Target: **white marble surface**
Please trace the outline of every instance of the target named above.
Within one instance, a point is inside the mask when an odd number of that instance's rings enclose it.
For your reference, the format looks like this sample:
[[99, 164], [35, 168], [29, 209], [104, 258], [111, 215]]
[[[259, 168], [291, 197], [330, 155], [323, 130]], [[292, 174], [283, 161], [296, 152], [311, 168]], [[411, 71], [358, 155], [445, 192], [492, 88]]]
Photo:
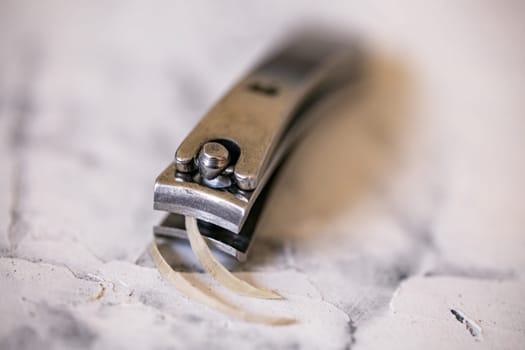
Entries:
[[[0, 10], [0, 349], [72, 348], [253, 349], [523, 349], [525, 341], [525, 181], [525, 106], [523, 95], [525, 84], [525, 7], [517, 2], [422, 2], [274, 1], [255, 2], [1, 1]], [[172, 157], [174, 149], [212, 103], [274, 41], [305, 20], [327, 24], [359, 35], [370, 47], [374, 67], [366, 93], [357, 100], [346, 99], [318, 109], [327, 116], [288, 162], [272, 197], [248, 264], [234, 267], [239, 274], [262, 285], [275, 287], [289, 299], [282, 303], [229, 298], [252, 309], [298, 317], [299, 324], [274, 328], [232, 320], [187, 300], [161, 280], [145, 250], [151, 238], [151, 227], [161, 216], [152, 210], [152, 183], [157, 174]], [[192, 277], [214, 285], [193, 263], [181, 267]]]

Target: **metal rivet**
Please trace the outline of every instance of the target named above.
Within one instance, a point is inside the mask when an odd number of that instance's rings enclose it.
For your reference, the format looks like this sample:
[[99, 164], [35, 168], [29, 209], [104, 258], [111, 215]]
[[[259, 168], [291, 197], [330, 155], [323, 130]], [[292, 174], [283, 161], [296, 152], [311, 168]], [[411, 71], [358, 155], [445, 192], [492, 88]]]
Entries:
[[199, 171], [202, 177], [208, 179], [212, 179], [218, 176], [228, 165], [230, 160], [230, 156], [227, 148], [221, 144], [217, 142], [208, 142], [202, 147], [198, 157], [198, 161]]

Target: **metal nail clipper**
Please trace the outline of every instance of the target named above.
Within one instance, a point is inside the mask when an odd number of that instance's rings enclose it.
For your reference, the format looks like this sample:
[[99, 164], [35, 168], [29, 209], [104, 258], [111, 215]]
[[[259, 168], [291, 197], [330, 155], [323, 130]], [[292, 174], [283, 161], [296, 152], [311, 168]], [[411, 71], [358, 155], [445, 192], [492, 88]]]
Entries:
[[169, 212], [164, 220], [153, 229], [156, 235], [186, 238], [184, 216], [197, 217], [199, 228], [210, 244], [242, 261], [246, 258], [261, 211], [264, 207], [266, 195], [271, 188], [271, 179], [284, 157], [312, 122], [307, 112], [310, 107], [336, 88], [359, 78], [360, 68], [359, 50], [352, 43], [306, 35], [287, 42], [244, 77], [210, 110], [184, 140], [176, 151], [174, 160], [156, 179], [154, 191], [154, 208]]

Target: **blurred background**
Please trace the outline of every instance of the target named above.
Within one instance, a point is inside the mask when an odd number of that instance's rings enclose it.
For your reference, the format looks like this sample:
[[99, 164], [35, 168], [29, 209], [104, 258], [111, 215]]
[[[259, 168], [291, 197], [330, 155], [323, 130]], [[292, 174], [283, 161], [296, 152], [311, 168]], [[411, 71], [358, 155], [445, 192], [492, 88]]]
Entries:
[[[519, 348], [525, 339], [524, 260], [525, 194], [525, 100], [525, 6], [521, 1], [366, 2], [344, 1], [0, 1], [0, 279], [3, 291], [0, 306], [0, 348], [233, 348], [422, 348]], [[154, 179], [171, 160], [177, 146], [220, 96], [282, 38], [300, 29], [328, 28], [362, 44], [367, 54], [367, 77], [359, 94], [341, 95], [313, 110], [323, 117], [283, 168], [264, 214], [248, 263], [234, 268], [237, 273], [260, 284], [277, 288], [290, 300], [279, 304], [239, 302], [279, 314], [290, 313], [302, 321], [297, 325], [276, 329], [231, 320], [185, 299], [160, 279], [146, 252], [153, 226], [163, 216], [152, 209]], [[178, 268], [205, 279], [195, 264]]]

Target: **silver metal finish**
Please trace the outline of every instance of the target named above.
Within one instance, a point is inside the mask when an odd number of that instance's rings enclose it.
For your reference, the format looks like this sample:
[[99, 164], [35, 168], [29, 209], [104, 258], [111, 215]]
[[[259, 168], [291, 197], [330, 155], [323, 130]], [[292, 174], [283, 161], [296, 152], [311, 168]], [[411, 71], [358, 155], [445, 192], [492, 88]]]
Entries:
[[204, 144], [199, 154], [198, 159], [198, 163], [200, 175], [205, 179], [210, 180], [215, 178], [228, 166], [230, 158], [229, 153], [226, 147], [221, 144], [217, 142], [209, 142]]
[[[251, 232], [247, 232], [244, 227], [258, 199], [264, 191], [268, 181], [285, 154], [311, 121], [305, 112], [309, 106], [334, 88], [356, 77], [359, 70], [359, 62], [356, 48], [345, 43], [306, 37], [291, 42], [272, 55], [237, 84], [210, 110], [177, 149], [174, 161], [158, 177], [155, 185], [154, 208], [176, 214], [193, 216], [201, 221], [213, 224], [211, 228], [207, 226], [210, 237], [232, 247], [238, 252], [246, 255], [255, 225], [250, 221]], [[240, 235], [247, 241], [242, 244], [231, 244], [231, 235]], [[213, 231], [226, 230], [230, 235], [222, 234], [214, 236]], [[156, 232], [167, 232], [157, 228]], [[185, 231], [179, 227], [179, 233]]]

